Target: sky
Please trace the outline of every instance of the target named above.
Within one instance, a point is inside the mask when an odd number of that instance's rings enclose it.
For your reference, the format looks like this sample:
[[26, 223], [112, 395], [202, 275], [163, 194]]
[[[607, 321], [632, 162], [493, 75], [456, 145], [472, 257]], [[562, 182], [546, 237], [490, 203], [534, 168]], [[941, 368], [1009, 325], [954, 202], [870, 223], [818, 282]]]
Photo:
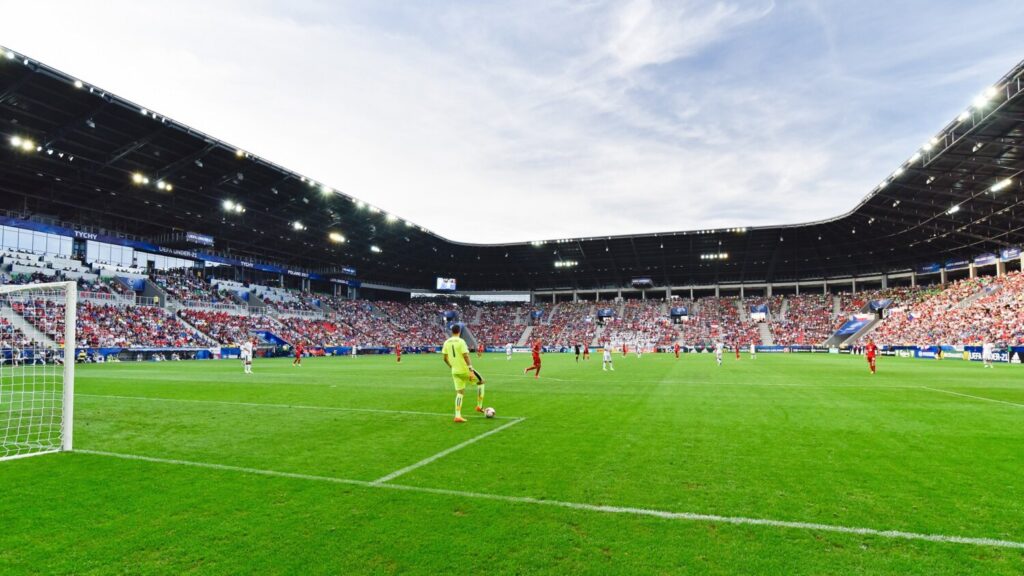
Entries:
[[419, 2], [298, 0], [46, 0], [0, 0], [0, 44], [367, 202], [455, 241], [490, 243], [806, 222], [836, 216], [847, 211], [1024, 56], [1024, 2], [939, 0], [885, 1], [760, 0], [703, 2], [518, 0], [514, 2], [432, 0]]

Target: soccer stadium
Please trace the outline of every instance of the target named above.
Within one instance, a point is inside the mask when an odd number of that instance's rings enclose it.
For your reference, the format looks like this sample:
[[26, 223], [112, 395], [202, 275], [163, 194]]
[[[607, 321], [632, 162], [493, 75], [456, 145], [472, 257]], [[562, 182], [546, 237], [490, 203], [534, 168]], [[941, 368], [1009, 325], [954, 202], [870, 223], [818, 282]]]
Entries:
[[[935, 117], [923, 144], [905, 150], [856, 197], [827, 217], [798, 223], [717, 225], [621, 234], [594, 222], [594, 235], [551, 234], [521, 241], [475, 242], [381, 207], [345, 183], [312, 177], [201, 125], [193, 126], [15, 46], [2, 46], [0, 58], [0, 574], [42, 574], [994, 574], [1024, 574], [1024, 60], [975, 87], [954, 117]], [[452, 200], [423, 184], [460, 219], [474, 220], [472, 201]]]

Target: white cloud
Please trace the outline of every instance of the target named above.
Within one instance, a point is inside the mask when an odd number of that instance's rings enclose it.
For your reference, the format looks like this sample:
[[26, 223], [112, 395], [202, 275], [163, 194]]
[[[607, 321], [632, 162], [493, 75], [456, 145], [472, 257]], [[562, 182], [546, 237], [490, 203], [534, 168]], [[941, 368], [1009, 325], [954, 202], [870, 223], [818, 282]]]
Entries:
[[[793, 31], [794, 26], [814, 26], [814, 19], [794, 5], [635, 1], [578, 3], [526, 2], [494, 7], [480, 4], [341, 5], [313, 0], [293, 2], [147, 2], [115, 0], [98, 5], [66, 0], [6, 6], [0, 34], [4, 44], [459, 241], [490, 242], [794, 222], [831, 216], [847, 210], [947, 118], [909, 103], [935, 94], [899, 92], [885, 71], [850, 70], [847, 45], [834, 38], [828, 59], [814, 50], [826, 44], [809, 29]], [[973, 77], [998, 76], [1004, 63], [972, 66], [954, 64], [941, 80], [919, 70], [918, 90], [940, 80], [954, 103], [962, 97], [954, 91]], [[912, 65], [927, 57], [904, 55]], [[907, 112], [891, 121], [893, 109]]]
[[741, 25], [766, 15], [771, 9], [771, 5], [761, 8], [746, 9], [732, 3], [720, 2], [707, 3], [689, 2], [660, 2], [656, 0], [634, 0], [623, 5], [614, 18], [614, 28], [608, 50], [616, 59], [624, 72], [652, 65], [662, 64], [697, 54], [703, 48], [721, 39], [728, 33]]

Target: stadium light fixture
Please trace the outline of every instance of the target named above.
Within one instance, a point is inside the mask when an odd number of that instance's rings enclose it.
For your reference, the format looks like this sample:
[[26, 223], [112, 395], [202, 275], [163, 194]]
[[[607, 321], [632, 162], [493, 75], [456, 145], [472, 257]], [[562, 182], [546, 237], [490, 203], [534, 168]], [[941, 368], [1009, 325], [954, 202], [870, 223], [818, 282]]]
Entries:
[[975, 108], [980, 109], [987, 105], [998, 93], [997, 89], [994, 87], [988, 87], [971, 102]]
[[241, 158], [246, 154], [244, 150], [240, 149], [236, 149], [235, 153], [236, 157]]
[[341, 233], [335, 232], [329, 232], [329, 238], [332, 242], [339, 243], [343, 243], [347, 240]]
[[900, 166], [894, 171], [892, 175], [894, 178], [898, 177], [904, 173], [905, 169], [904, 167]]
[[963, 122], [969, 119], [971, 115], [970, 111], [968, 110], [964, 110], [957, 118], [958, 122]]
[[392, 214], [387, 214], [385, 218], [388, 223], [393, 223], [398, 221], [398, 217]]
[[78, 89], [82, 89], [84, 85], [82, 81], [76, 79], [74, 82], [74, 87]]
[[362, 201], [360, 200], [356, 200], [356, 207], [360, 209], [361, 209], [365, 208], [366, 204]]
[[148, 109], [144, 108], [141, 108], [140, 111], [141, 114], [148, 117], [149, 113]]
[[30, 139], [17, 136], [11, 136], [10, 141], [12, 147], [17, 148], [25, 152], [31, 152], [38, 149], [37, 148], [36, 144]]
[[946, 212], [947, 215], [952, 215], [960, 211], [960, 205], [953, 205], [953, 206], [949, 208]]
[[911, 157], [909, 160], [910, 165], [911, 164], [916, 163], [921, 157], [921, 153], [919, 152], [915, 152]]
[[372, 253], [376, 253], [378, 254], [382, 252], [381, 248], [375, 245], [371, 245], [370, 249]]
[[995, 184], [990, 188], [991, 192], [998, 192], [1008, 187], [1012, 183], [1011, 179], [1007, 178]]
[[292, 224], [293, 229], [297, 231], [302, 231], [306, 229], [305, 225], [300, 221], [294, 221]]
[[555, 261], [553, 265], [557, 268], [567, 268], [576, 267], [578, 264], [578, 262], [573, 260], [563, 260], [561, 261]]
[[329, 187], [325, 185], [324, 184], [321, 188], [322, 193], [325, 195], [330, 195], [334, 191]]
[[413, 223], [407, 220], [405, 222], [406, 227], [413, 227], [414, 225]]
[[132, 182], [138, 185], [143, 185], [146, 179], [140, 172], [136, 172], [132, 174]]
[[380, 211], [380, 209], [374, 206], [370, 206], [369, 209], [371, 213], [379, 213]]

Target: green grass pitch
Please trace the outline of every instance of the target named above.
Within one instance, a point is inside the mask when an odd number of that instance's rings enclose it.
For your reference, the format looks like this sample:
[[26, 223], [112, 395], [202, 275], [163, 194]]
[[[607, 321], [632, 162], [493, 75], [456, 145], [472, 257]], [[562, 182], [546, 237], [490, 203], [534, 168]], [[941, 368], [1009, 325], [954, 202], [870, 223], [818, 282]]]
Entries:
[[[237, 361], [80, 366], [77, 378], [76, 452], [0, 463], [0, 574], [470, 574], [1024, 574], [1024, 514], [1024, 367], [883, 358], [874, 377], [859, 356], [761, 355], [757, 360], [727, 358], [719, 369], [711, 355], [615, 357], [616, 372], [603, 373], [599, 356], [577, 366], [571, 356], [546, 354], [540, 381], [521, 375], [529, 357], [492, 354], [473, 362], [488, 377], [487, 402], [501, 418], [489, 421], [470, 411], [467, 425], [452, 424], [452, 385], [439, 356], [336, 358], [311, 358], [295, 369], [288, 360], [256, 360], [253, 375], [244, 375]], [[696, 514], [912, 533], [912, 538], [669, 514]], [[999, 540], [1004, 545], [923, 540], [914, 535]], [[127, 459], [89, 451], [148, 457], [156, 460]]]

